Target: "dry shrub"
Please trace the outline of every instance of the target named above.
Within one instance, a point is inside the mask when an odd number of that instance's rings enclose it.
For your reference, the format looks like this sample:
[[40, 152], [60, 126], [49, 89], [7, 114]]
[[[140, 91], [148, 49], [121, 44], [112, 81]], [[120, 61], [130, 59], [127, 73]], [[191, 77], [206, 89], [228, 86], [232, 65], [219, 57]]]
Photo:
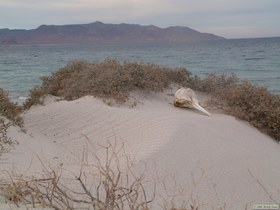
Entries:
[[[59, 169], [54, 169], [42, 162], [45, 170], [41, 178], [12, 175], [9, 174], [9, 179], [0, 184], [0, 188], [3, 196], [7, 202], [13, 203], [19, 205], [26, 205], [51, 207], [58, 210], [61, 209], [96, 209], [101, 210], [106, 209], [111, 210], [134, 209], [149, 209], [149, 204], [154, 200], [155, 194], [155, 186], [153, 193], [148, 193], [145, 186], [156, 185], [145, 178], [145, 172], [138, 173], [132, 160], [125, 153], [123, 145], [108, 142], [108, 145], [100, 145], [96, 152], [95, 146], [89, 145], [83, 152], [80, 164], [80, 171], [76, 172], [63, 169], [61, 164]], [[105, 153], [105, 158], [99, 157], [100, 152]], [[74, 156], [78, 158], [79, 154]]]
[[10, 138], [7, 135], [7, 129], [9, 128], [10, 124], [6, 122], [4, 118], [0, 117], [0, 158], [2, 154], [5, 153], [9, 152], [13, 145], [16, 144], [16, 141], [14, 141]]
[[29, 108], [34, 104], [40, 103], [40, 98], [45, 95], [49, 94], [60, 97], [67, 100], [73, 100], [87, 95], [91, 95], [102, 98], [110, 103], [112, 99], [119, 103], [124, 103], [129, 97], [130, 92], [134, 91], [151, 92], [156, 92], [161, 91], [173, 84], [177, 84], [181, 86], [186, 86], [196, 90], [208, 93], [214, 95], [216, 103], [226, 107], [228, 112], [241, 119], [249, 122], [259, 129], [265, 132], [278, 141], [280, 141], [279, 120], [280, 122], [279, 111], [279, 96], [272, 94], [264, 88], [253, 85], [247, 82], [239, 82], [235, 74], [227, 75], [218, 75], [214, 73], [208, 75], [202, 79], [196, 76], [191, 75], [191, 73], [182, 68], [170, 68], [162, 67], [158, 65], [135, 62], [119, 62], [115, 60], [106, 60], [99, 63], [91, 63], [84, 61], [74, 61], [69, 63], [64, 67], [55, 72], [50, 76], [42, 78], [43, 84], [31, 90], [29, 99], [25, 103], [25, 108]]
[[21, 113], [22, 109], [21, 107], [16, 104], [13, 103], [9, 100], [8, 95], [4, 90], [0, 88], [0, 115], [4, 116], [5, 117], [13, 122], [18, 125], [21, 125], [22, 123], [22, 118], [18, 115]]
[[7, 134], [7, 130], [11, 124], [12, 123], [14, 123], [18, 125], [22, 125], [23, 122], [21, 117], [18, 115], [21, 113], [22, 109], [18, 106], [10, 101], [8, 97], [8, 95], [4, 90], [0, 88], [0, 156], [4, 153], [9, 151], [11, 148], [16, 142], [8, 137]]
[[264, 87], [260, 87], [252, 84], [247, 81], [243, 81], [242, 83], [233, 85], [229, 88], [216, 91], [216, 95], [221, 103], [222, 103], [228, 112], [240, 119], [245, 120], [249, 122], [254, 126], [262, 131], [266, 133], [276, 140], [280, 142], [280, 96], [271, 93]]
[[129, 92], [137, 90], [146, 92], [155, 91], [153, 92], [161, 91], [174, 83], [184, 86], [190, 78], [190, 73], [184, 69], [180, 68], [168, 68], [153, 64], [149, 64], [134, 62], [124, 62], [122, 63], [115, 60], [106, 60], [99, 63], [91, 63], [84, 61], [74, 61], [69, 63], [64, 67], [55, 72], [51, 76], [43, 77], [41, 78], [43, 82], [42, 85], [31, 90], [29, 98], [25, 104], [25, 108], [28, 108], [40, 102], [40, 97], [49, 94], [56, 96], [59, 96], [67, 100], [71, 100], [79, 98], [86, 95], [92, 95], [97, 97], [114, 99], [116, 102], [121, 103], [125, 102], [129, 97]]
[[189, 84], [191, 88], [213, 95], [211, 103], [223, 109], [230, 114], [235, 116], [240, 119], [245, 120], [263, 132], [267, 134], [276, 140], [280, 142], [280, 96], [271, 93], [264, 87], [254, 85], [247, 81], [239, 81], [235, 74], [227, 75], [224, 74], [220, 75], [213, 73], [208, 75], [202, 79], [196, 76], [194, 76]]
[[208, 93], [213, 93], [217, 91], [222, 89], [229, 88], [233, 85], [237, 84], [238, 80], [237, 76], [234, 74], [227, 75], [227, 74], [218, 75], [215, 73], [209, 73], [211, 74], [207, 74], [205, 78], [202, 79], [196, 76], [193, 76], [192, 79], [189, 84], [192, 89], [197, 90]]

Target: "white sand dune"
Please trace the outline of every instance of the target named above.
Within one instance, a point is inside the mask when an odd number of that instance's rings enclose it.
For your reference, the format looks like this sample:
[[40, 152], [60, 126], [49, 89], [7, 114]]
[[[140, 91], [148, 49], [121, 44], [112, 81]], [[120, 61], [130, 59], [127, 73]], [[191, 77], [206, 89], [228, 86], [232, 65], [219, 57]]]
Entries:
[[[172, 96], [165, 93], [145, 97], [136, 107], [130, 108], [126, 106], [112, 107], [105, 104], [100, 100], [89, 96], [73, 101], [62, 101], [56, 102], [49, 100], [46, 106], [34, 106], [23, 115], [27, 132], [23, 133], [16, 128], [11, 128], [8, 135], [20, 142], [14, 150], [3, 156], [0, 166], [2, 171], [11, 170], [26, 174], [41, 174], [42, 160], [54, 166], [62, 164], [69, 170], [78, 170], [81, 157], [84, 149], [88, 148], [88, 144], [104, 144], [109, 141], [123, 143], [127, 154], [134, 157], [136, 161], [152, 162], [155, 166], [160, 177], [165, 177], [167, 185], [169, 185], [168, 192], [158, 192], [162, 194], [176, 193], [175, 181], [177, 186], [184, 188], [185, 192], [180, 192], [189, 200], [192, 195], [201, 207], [198, 209], [210, 209], [214, 207], [226, 205], [226, 209], [252, 209], [252, 204], [275, 204], [275, 200], [280, 202], [280, 145], [245, 122], [238, 120], [231, 116], [215, 112], [210, 118], [194, 110], [176, 108], [172, 104]], [[146, 176], [151, 178], [156, 174], [148, 169]]]

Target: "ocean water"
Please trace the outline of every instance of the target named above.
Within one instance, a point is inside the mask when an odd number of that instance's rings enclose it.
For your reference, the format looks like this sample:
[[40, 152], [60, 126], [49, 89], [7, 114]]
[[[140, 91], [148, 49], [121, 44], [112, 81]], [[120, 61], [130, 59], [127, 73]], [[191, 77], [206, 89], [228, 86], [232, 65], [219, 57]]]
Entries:
[[148, 62], [170, 67], [183, 67], [194, 74], [202, 77], [209, 73], [215, 72], [219, 74], [226, 73], [235, 73], [239, 78], [248, 80], [255, 84], [265, 86], [273, 93], [280, 94], [280, 38], [262, 38], [258, 39], [240, 39], [215, 41], [193, 42], [144, 43], [130, 44], [103, 44], [81, 45], [33, 45], [11, 46], [0, 46], [0, 87], [9, 92], [9, 97], [15, 100], [22, 99], [28, 96], [29, 90], [36, 85], [41, 85], [40, 77], [49, 75], [56, 70], [64, 66], [68, 62], [74, 60], [81, 59], [89, 61], [101, 61], [107, 58], [120, 60], [139, 61]]

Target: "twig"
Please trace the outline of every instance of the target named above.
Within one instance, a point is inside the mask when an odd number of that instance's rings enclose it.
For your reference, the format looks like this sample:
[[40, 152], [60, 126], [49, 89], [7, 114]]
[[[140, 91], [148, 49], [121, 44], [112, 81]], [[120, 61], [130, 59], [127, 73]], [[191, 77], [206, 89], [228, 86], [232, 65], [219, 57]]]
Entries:
[[251, 178], [254, 178], [256, 182], [260, 185], [263, 190], [268, 196], [270, 199], [270, 200], [279, 205], [280, 205], [280, 202], [276, 201], [268, 191], [265, 187], [253, 174], [249, 168], [248, 170], [249, 174], [253, 177]]

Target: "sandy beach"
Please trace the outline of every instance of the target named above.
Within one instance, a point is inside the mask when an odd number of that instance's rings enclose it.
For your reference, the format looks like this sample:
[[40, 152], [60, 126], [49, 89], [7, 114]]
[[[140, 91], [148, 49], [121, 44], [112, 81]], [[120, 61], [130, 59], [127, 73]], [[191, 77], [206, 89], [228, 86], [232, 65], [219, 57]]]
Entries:
[[[207, 109], [213, 114], [209, 117], [195, 110], [173, 107], [173, 96], [175, 89], [161, 93], [139, 96], [137, 105], [133, 107], [126, 105], [116, 106], [118, 105], [109, 106], [100, 99], [90, 96], [71, 101], [58, 101], [53, 97], [48, 97], [45, 101], [45, 105], [34, 106], [23, 114], [25, 132], [16, 127], [11, 127], [8, 132], [9, 137], [19, 142], [11, 152], [2, 156], [0, 167], [1, 172], [12, 171], [18, 174], [40, 176], [44, 170], [44, 164], [55, 169], [62, 166], [65, 171], [79, 172], [81, 163], [85, 156], [87, 149], [113, 142], [123, 147], [127, 156], [133, 159], [136, 168], [144, 162], [146, 163], [145, 175], [146, 179], [160, 181], [164, 180], [165, 188], [158, 184], [157, 193], [176, 200], [176, 208], [190, 208], [191, 197], [200, 209], [251, 209], [254, 204], [279, 204], [280, 190], [280, 144], [247, 123], [215, 110]], [[155, 209], [161, 209], [160, 198], [157, 198], [152, 206]], [[198, 98], [203, 102], [207, 97], [198, 93]], [[4, 179], [8, 174], [1, 173]], [[101, 160], [104, 154], [99, 153]], [[185, 207], [180, 199], [185, 201]]]

